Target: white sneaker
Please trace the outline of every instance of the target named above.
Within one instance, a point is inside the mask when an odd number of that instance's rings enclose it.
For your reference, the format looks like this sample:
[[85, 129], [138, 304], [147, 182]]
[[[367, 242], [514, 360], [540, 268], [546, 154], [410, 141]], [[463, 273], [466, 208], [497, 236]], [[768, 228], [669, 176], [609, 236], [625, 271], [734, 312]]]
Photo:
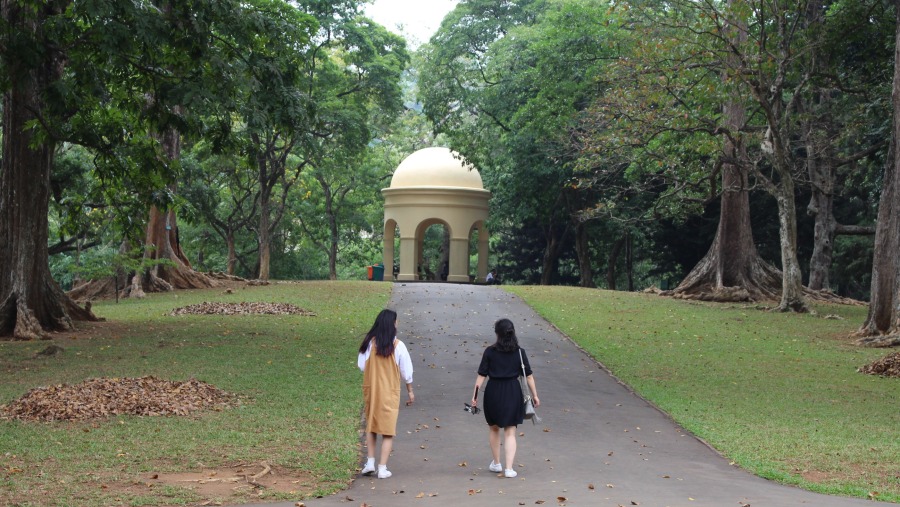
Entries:
[[369, 475], [373, 474], [376, 470], [375, 465], [366, 463], [363, 468], [361, 472], [362, 475]]
[[502, 465], [498, 463], [497, 463], [492, 460], [491, 464], [489, 466], [489, 470], [492, 472], [496, 472], [498, 473], [503, 471]]
[[517, 472], [514, 470], [510, 469], [506, 469], [504, 473], [505, 477], [508, 478], [513, 478], [517, 476]]
[[392, 473], [388, 470], [385, 468], [379, 468], [377, 475], [378, 479], [386, 479], [391, 477]]

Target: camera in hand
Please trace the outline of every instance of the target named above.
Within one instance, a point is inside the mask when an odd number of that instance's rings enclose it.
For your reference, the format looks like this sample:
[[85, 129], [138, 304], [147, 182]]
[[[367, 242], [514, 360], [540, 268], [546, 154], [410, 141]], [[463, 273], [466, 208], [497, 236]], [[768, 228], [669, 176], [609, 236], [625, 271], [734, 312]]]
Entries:
[[474, 415], [479, 413], [480, 409], [476, 406], [472, 406], [467, 403], [464, 403], [464, 411], [468, 412]]

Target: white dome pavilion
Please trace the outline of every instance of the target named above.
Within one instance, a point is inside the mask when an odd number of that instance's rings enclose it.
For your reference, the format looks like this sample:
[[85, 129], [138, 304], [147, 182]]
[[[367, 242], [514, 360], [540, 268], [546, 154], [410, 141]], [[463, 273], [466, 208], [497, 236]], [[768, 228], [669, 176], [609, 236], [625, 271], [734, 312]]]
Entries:
[[420, 280], [419, 266], [423, 264], [423, 248], [425, 232], [431, 225], [442, 224], [450, 234], [450, 245], [447, 282], [470, 282], [473, 277], [469, 264], [469, 243], [473, 229], [478, 231], [478, 261], [474, 280], [483, 281], [487, 275], [488, 235], [485, 223], [488, 217], [490, 192], [484, 189], [480, 174], [476, 168], [450, 149], [441, 147], [432, 147], [416, 151], [404, 159], [394, 172], [389, 188], [381, 189], [385, 199], [384, 238], [384, 280], [393, 280], [395, 234], [399, 227], [400, 235], [399, 270], [395, 279], [402, 281]]
[[461, 155], [447, 148], [439, 147], [432, 147], [419, 150], [405, 158], [396, 169], [391, 181], [390, 188], [423, 187], [469, 188], [484, 189], [480, 174], [476, 168], [463, 159]]

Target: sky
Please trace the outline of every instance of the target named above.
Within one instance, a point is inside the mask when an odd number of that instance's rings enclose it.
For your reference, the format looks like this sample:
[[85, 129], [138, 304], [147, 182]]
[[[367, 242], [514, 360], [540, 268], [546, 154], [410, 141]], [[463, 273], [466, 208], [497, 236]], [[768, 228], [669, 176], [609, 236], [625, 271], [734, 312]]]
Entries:
[[427, 42], [433, 34], [439, 27], [443, 17], [455, 7], [457, 0], [375, 0], [365, 7], [365, 14], [379, 24], [396, 33], [406, 36], [411, 49], [415, 49], [421, 44]]

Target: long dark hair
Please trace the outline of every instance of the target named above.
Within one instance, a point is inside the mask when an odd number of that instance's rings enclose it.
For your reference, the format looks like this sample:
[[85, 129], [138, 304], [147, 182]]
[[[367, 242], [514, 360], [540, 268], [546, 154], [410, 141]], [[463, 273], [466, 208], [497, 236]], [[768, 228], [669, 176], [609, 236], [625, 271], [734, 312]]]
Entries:
[[508, 319], [504, 318], [496, 321], [494, 328], [497, 339], [495, 343], [491, 346], [496, 350], [502, 352], [513, 352], [518, 350], [519, 346], [513, 323]]
[[365, 353], [368, 349], [370, 340], [375, 339], [375, 350], [378, 355], [385, 357], [390, 357], [394, 351], [394, 340], [396, 336], [396, 332], [397, 312], [387, 309], [383, 309], [376, 318], [372, 327], [366, 335], [361, 344], [359, 350], [360, 353]]

